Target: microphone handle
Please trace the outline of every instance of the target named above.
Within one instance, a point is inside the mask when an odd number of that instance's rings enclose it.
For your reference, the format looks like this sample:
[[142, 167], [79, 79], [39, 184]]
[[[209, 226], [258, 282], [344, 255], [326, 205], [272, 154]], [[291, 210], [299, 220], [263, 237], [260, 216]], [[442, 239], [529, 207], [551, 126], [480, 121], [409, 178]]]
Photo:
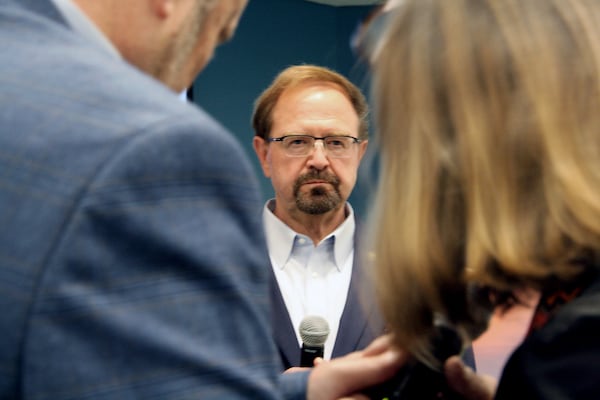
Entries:
[[307, 345], [303, 343], [302, 345], [301, 354], [300, 367], [314, 367], [314, 359], [318, 357], [323, 357], [324, 353], [324, 346], [313, 346]]

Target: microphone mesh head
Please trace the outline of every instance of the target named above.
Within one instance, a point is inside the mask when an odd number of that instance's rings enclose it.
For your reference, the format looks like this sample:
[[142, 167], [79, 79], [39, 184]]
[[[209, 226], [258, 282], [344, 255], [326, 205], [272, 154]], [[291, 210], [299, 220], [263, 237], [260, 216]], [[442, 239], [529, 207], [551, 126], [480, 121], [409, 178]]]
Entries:
[[323, 317], [317, 316], [306, 316], [301, 322], [299, 328], [299, 332], [303, 343], [309, 346], [323, 346], [330, 332], [330, 330], [327, 321]]

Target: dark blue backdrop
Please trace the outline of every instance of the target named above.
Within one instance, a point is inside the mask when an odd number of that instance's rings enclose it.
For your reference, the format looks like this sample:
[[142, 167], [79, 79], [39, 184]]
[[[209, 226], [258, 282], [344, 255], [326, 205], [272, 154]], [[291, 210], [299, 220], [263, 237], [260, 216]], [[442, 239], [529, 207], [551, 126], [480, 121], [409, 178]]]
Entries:
[[[350, 51], [350, 38], [358, 24], [373, 8], [367, 6], [345, 7], [334, 7], [298, 0], [250, 0], [233, 40], [217, 49], [215, 57], [194, 83], [193, 92], [194, 101], [199, 104], [215, 117], [237, 136], [252, 159], [261, 184], [264, 199], [272, 198], [273, 192], [270, 182], [263, 175], [252, 148], [253, 133], [250, 122], [254, 100], [283, 68], [293, 64], [310, 63], [330, 67], [343, 74], [368, 93], [365, 70]], [[359, 215], [365, 212], [370, 184], [364, 175], [365, 168], [361, 168], [361, 174], [350, 200]]]

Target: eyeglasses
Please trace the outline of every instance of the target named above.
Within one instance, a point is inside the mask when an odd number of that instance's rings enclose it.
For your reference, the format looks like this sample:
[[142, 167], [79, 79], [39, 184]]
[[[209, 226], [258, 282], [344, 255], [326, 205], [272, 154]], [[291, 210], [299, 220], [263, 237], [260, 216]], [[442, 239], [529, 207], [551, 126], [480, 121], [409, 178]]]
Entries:
[[326, 151], [328, 156], [335, 158], [349, 158], [352, 154], [353, 144], [362, 142], [356, 137], [342, 135], [321, 137], [315, 137], [308, 135], [287, 135], [280, 137], [267, 139], [268, 142], [280, 142], [283, 146], [286, 155], [293, 157], [303, 157], [309, 155], [314, 148], [316, 141], [321, 140]]

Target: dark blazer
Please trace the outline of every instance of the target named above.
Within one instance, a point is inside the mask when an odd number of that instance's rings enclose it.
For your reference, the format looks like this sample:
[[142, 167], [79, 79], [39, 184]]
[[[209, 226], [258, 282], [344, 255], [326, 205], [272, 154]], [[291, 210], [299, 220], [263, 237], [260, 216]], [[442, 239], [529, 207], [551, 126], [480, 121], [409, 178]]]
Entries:
[[[373, 340], [384, 332], [384, 325], [376, 306], [374, 296], [368, 291], [368, 287], [365, 283], [367, 277], [361, 267], [360, 260], [359, 247], [355, 238], [355, 253], [352, 274], [347, 298], [341, 318], [337, 336], [333, 350], [332, 357], [339, 357], [354, 351], [363, 349]], [[272, 309], [272, 324], [276, 343], [285, 369], [300, 365], [301, 350], [298, 344], [295, 332], [297, 328], [293, 326], [273, 271], [269, 268], [271, 272], [271, 288], [270, 292]]]
[[[495, 398], [504, 400], [525, 399], [595, 400], [600, 399], [600, 382], [598, 368], [600, 361], [600, 290], [600, 273], [596, 273], [596, 277], [586, 281], [589, 286], [575, 299], [558, 308], [555, 315], [542, 327], [528, 336], [509, 358], [502, 372]], [[600, 266], [595, 266], [598, 271]]]
[[1, 0], [0, 5], [0, 326], [0, 399], [120, 399], [276, 399], [279, 364], [276, 347], [269, 334], [267, 257], [260, 216], [262, 202], [251, 164], [235, 139], [205, 112], [178, 99], [177, 94], [69, 29], [49, 0]]

